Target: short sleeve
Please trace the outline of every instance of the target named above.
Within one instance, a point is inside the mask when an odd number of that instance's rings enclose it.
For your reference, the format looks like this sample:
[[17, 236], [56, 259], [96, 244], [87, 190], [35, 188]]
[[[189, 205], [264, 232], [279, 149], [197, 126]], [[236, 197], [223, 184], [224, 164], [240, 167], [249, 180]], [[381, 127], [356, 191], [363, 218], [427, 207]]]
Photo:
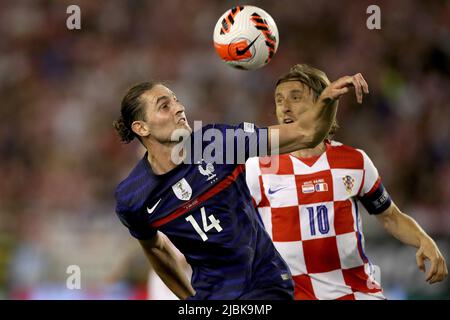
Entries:
[[247, 159], [246, 166], [246, 182], [256, 206], [258, 206], [261, 201], [261, 196], [262, 198], [261, 192], [260, 179], [259, 179], [261, 172], [259, 165], [259, 158], [255, 157]]
[[381, 179], [375, 166], [371, 160], [363, 150], [358, 150], [362, 153], [364, 161], [364, 174], [363, 185], [360, 193], [358, 198], [366, 209], [369, 214], [379, 214], [383, 212], [391, 206], [392, 200], [390, 196], [381, 181]]
[[377, 182], [381, 180], [379, 176], [377, 168], [375, 166], [372, 161], [364, 151], [360, 150], [359, 150], [362, 154], [363, 155], [364, 171], [364, 178], [363, 185], [361, 191], [360, 196], [362, 196], [370, 192]]
[[135, 238], [139, 240], [147, 240], [153, 238], [156, 234], [157, 230], [151, 227], [149, 223], [143, 218], [139, 212], [131, 212], [117, 209], [116, 212], [120, 220], [128, 229], [131, 235]]

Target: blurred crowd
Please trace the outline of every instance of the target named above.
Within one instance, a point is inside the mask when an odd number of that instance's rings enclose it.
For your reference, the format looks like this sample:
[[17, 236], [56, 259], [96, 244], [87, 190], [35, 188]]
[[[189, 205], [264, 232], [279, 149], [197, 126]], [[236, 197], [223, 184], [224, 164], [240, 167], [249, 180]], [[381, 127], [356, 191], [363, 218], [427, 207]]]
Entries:
[[[275, 79], [296, 63], [307, 63], [325, 71], [331, 80], [361, 71], [369, 84], [370, 92], [362, 106], [357, 106], [353, 96], [341, 99], [338, 117], [341, 127], [334, 139], [365, 150], [374, 161], [387, 188], [400, 208], [412, 216], [435, 238], [450, 263], [450, 33], [450, 3], [446, 1], [330, 1], [324, 0], [252, 1], [272, 15], [277, 24], [280, 35], [279, 49], [270, 64], [259, 70], [250, 72], [233, 69], [222, 63], [213, 51], [212, 32], [217, 19], [235, 3], [229, 1], [181, 0], [42, 1], [5, 0], [0, 5], [0, 298], [27, 299], [52, 298], [152, 298], [145, 294], [148, 265], [140, 252], [132, 255], [137, 245], [114, 214], [114, 188], [142, 155], [144, 150], [136, 143], [122, 146], [111, 124], [119, 115], [120, 101], [127, 88], [138, 82], [151, 79], [165, 81], [184, 104], [189, 121], [228, 123], [250, 121], [262, 126], [275, 123], [273, 94]], [[392, 298], [450, 298], [449, 281], [430, 287], [416, 268], [413, 248], [402, 247], [379, 227], [373, 217], [364, 217], [367, 253], [381, 267], [383, 284]], [[79, 265], [82, 271], [82, 290], [65, 290], [68, 265]], [[366, 7], [375, 3], [381, 8], [381, 30], [368, 30]], [[81, 10], [81, 30], [68, 30], [66, 7], [77, 3]]]

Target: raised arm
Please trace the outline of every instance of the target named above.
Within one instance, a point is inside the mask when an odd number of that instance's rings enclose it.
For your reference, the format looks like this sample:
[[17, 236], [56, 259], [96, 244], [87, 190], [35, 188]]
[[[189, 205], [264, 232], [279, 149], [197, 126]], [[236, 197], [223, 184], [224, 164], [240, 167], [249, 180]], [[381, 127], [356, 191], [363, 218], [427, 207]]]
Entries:
[[[324, 140], [330, 129], [336, 114], [337, 108], [337, 102], [339, 98], [350, 90], [350, 87], [354, 87], [357, 100], [358, 103], [362, 103], [363, 93], [369, 93], [367, 82], [360, 73], [350, 76], [344, 76], [333, 82], [327, 87], [323, 91], [315, 103], [314, 107], [305, 112], [300, 119], [292, 123], [272, 126], [269, 127], [270, 133], [269, 135], [270, 153], [275, 154], [279, 154], [287, 153], [306, 148], [312, 148], [316, 146]], [[279, 143], [278, 149], [274, 141], [278, 139]]]
[[167, 238], [162, 233], [158, 232], [151, 240], [139, 240], [142, 247], [152, 266], [158, 275], [171, 291], [180, 299], [185, 299], [195, 294], [195, 292], [186, 276], [182, 266], [176, 254]]
[[426, 275], [426, 279], [430, 284], [441, 281], [448, 276], [448, 272], [445, 260], [433, 239], [426, 233], [414, 219], [401, 212], [397, 206], [392, 202], [389, 208], [377, 216], [378, 219], [385, 229], [388, 232], [403, 243], [417, 248], [416, 259], [417, 264], [420, 270], [425, 272], [425, 266], [424, 262], [427, 258], [432, 263]]

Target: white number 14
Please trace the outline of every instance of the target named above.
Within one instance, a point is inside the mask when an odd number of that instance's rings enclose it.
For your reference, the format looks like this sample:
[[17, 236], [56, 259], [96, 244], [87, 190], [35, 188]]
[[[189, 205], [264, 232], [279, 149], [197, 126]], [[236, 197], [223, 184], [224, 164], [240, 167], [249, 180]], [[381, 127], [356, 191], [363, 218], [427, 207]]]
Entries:
[[220, 232], [224, 229], [220, 226], [220, 220], [217, 220], [213, 215], [209, 215], [208, 219], [209, 219], [211, 223], [209, 225], [206, 216], [205, 208], [203, 207], [200, 209], [202, 218], [203, 229], [202, 229], [192, 215], [187, 216], [185, 221], [189, 221], [198, 234], [199, 234], [203, 241], [207, 241], [208, 237], [205, 232], [207, 232], [213, 228], [214, 228], [218, 231], [216, 232]]

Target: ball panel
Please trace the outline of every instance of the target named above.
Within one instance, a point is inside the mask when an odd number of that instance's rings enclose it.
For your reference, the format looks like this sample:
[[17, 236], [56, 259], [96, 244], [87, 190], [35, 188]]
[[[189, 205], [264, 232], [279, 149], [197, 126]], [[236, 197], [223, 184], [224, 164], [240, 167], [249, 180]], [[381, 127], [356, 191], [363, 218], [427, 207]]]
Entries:
[[221, 60], [229, 65], [241, 69], [252, 70], [260, 68], [270, 62], [278, 47], [278, 30], [272, 17], [266, 11], [254, 6], [239, 6], [226, 11], [219, 19], [216, 24], [214, 31], [214, 47]]

